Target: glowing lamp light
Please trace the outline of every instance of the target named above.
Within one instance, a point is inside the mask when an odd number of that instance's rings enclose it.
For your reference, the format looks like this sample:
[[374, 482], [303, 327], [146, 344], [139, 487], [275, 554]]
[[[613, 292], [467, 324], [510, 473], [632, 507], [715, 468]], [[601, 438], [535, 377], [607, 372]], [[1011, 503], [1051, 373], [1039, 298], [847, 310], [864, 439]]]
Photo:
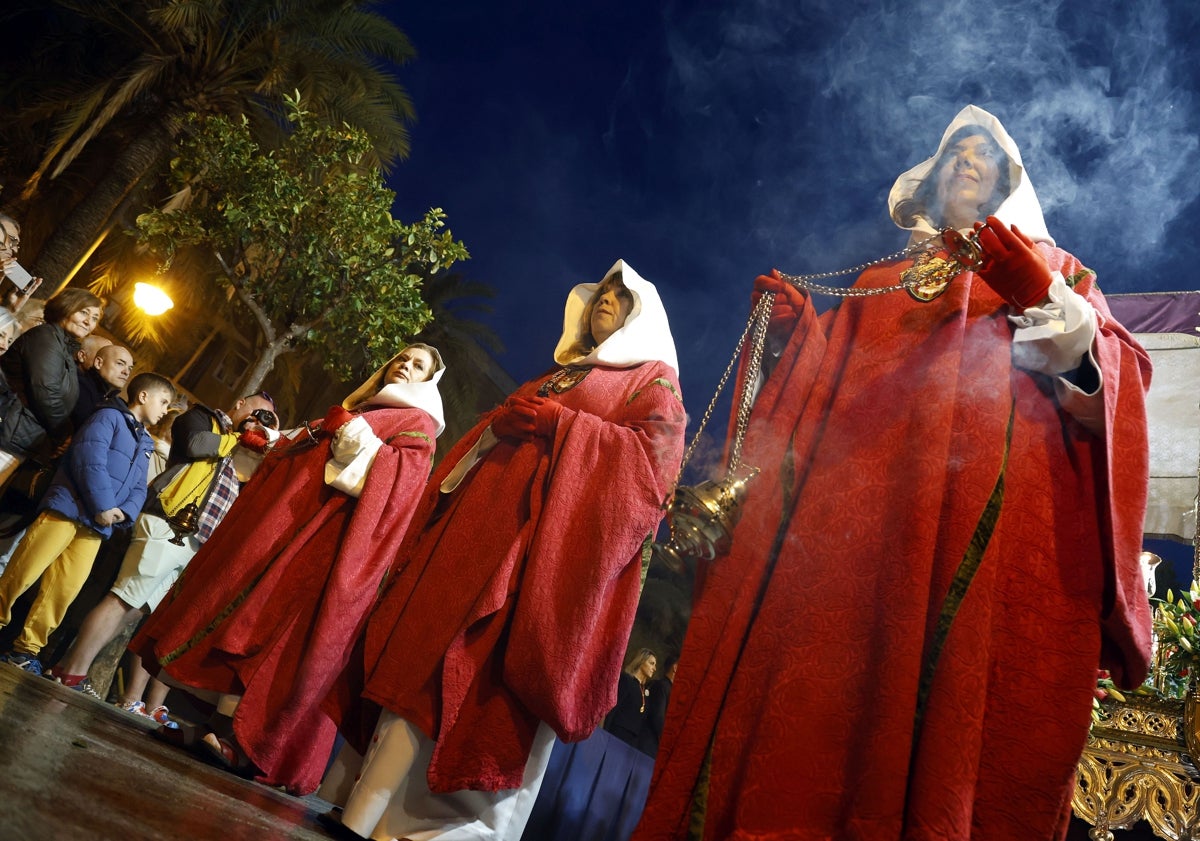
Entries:
[[151, 284], [139, 282], [134, 287], [133, 301], [142, 311], [151, 316], [157, 316], [164, 313], [173, 306], [173, 301], [163, 290]]

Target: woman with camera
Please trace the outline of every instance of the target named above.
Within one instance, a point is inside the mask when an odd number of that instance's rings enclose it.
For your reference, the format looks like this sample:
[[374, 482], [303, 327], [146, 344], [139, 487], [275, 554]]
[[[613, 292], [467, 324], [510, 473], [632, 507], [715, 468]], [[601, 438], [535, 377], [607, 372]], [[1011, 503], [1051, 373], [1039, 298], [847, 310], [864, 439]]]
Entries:
[[131, 646], [178, 682], [241, 700], [223, 697], [206, 735], [182, 730], [179, 735], [219, 765], [303, 795], [315, 790], [334, 743], [335, 727], [318, 705], [343, 667], [375, 598], [431, 468], [436, 437], [444, 427], [438, 384], [445, 367], [436, 348], [414, 343], [400, 352], [322, 420], [307, 424], [271, 446], [234, 506]]

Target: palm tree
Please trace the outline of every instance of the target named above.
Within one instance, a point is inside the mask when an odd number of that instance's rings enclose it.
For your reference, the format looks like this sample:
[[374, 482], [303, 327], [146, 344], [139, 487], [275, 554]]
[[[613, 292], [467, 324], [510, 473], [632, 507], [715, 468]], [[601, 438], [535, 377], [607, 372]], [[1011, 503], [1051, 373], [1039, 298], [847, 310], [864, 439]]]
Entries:
[[[444, 403], [447, 427], [442, 439], [452, 444], [473, 426], [481, 412], [487, 411], [516, 389], [517, 383], [492, 357], [503, 350], [502, 344], [493, 330], [478, 319], [492, 310], [486, 301], [494, 296], [494, 289], [482, 283], [468, 280], [459, 272], [443, 272], [423, 281], [422, 297], [433, 313], [433, 319], [415, 339], [438, 347], [448, 368], [439, 388]], [[439, 457], [447, 448], [439, 447]]]
[[[75, 26], [52, 25], [40, 41], [39, 55], [75, 56], [81, 39], [102, 39], [106, 47], [95, 51], [91, 77], [81, 69], [71, 84], [55, 86], [25, 112], [26, 120], [53, 121], [53, 129], [39, 165], [25, 183], [22, 199], [33, 202], [46, 181], [64, 178], [87, 164], [87, 151], [103, 145], [105, 161], [101, 175], [89, 181], [87, 193], [57, 224], [37, 254], [35, 272], [49, 279], [47, 294], [66, 284], [119, 219], [123, 203], [130, 202], [138, 186], [160, 175], [187, 113], [246, 115], [261, 138], [280, 131], [283, 95], [298, 93], [314, 116], [335, 126], [346, 122], [369, 133], [378, 162], [385, 167], [407, 154], [412, 105], [393, 68], [415, 56], [407, 37], [366, 0], [50, 0], [50, 4], [67, 13]], [[28, 64], [29, 86], [37, 88], [38, 64]], [[47, 6], [46, 0], [21, 0], [32, 8]]]

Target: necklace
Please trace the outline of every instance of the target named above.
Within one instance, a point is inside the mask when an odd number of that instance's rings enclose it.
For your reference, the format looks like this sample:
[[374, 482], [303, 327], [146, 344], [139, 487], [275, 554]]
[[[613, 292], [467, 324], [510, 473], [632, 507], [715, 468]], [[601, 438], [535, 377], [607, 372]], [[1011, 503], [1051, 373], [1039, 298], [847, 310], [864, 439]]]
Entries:
[[581, 366], [567, 365], [555, 373], [537, 389], [537, 395], [541, 397], [547, 397], [552, 390], [555, 394], [560, 394], [578, 385], [592, 370], [590, 366]]
[[[965, 270], [976, 271], [982, 264], [982, 249], [978, 240], [978, 230], [966, 236], [951, 228], [944, 228], [934, 235], [891, 254], [854, 266], [834, 271], [801, 275], [780, 274], [781, 278], [794, 286], [813, 292], [841, 297], [868, 297], [904, 290], [919, 301], [930, 301], [942, 293], [951, 281]], [[874, 266], [913, 256], [915, 264], [901, 273], [900, 282], [890, 286], [866, 288], [832, 286], [818, 282], [831, 278], [860, 273]], [[947, 257], [937, 256], [939, 242], [948, 252]]]

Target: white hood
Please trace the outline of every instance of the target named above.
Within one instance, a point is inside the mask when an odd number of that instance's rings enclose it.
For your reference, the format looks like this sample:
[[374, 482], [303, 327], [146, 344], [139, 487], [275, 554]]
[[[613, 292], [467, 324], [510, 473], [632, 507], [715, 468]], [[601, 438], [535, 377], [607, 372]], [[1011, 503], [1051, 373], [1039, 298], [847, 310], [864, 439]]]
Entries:
[[[655, 287], [622, 260], [618, 260], [599, 283], [582, 283], [572, 289], [566, 301], [562, 334], [553, 357], [559, 365], [597, 365], [621, 368], [630, 367], [650, 361], [662, 361], [678, 373], [677, 356], [666, 313]], [[633, 305], [623, 325], [586, 356], [572, 358], [569, 353], [583, 334], [582, 318], [588, 304], [603, 281], [620, 269], [622, 275], [622, 283], [633, 294]]]
[[432, 417], [436, 425], [435, 437], [441, 434], [445, 427], [443, 406], [438, 384], [445, 371], [444, 363], [437, 368], [429, 380], [417, 383], [399, 383], [386, 385], [380, 390], [379, 385], [388, 368], [407, 348], [403, 348], [385, 363], [341, 403], [346, 410], [363, 409], [374, 406], [393, 408], [414, 408], [424, 411]]
[[912, 197], [922, 182], [931, 175], [935, 164], [944, 152], [950, 138], [958, 130], [967, 126], [978, 126], [987, 132], [1010, 158], [1010, 193], [993, 214], [1009, 226], [1015, 224], [1031, 239], [1053, 245], [1054, 241], [1047, 231], [1039, 201], [1022, 163], [1019, 149], [997, 118], [988, 112], [973, 105], [968, 105], [957, 114], [945, 131], [936, 154], [899, 176], [892, 188], [888, 200], [889, 212], [898, 226], [913, 231], [913, 239], [925, 239], [937, 233], [931, 221], [919, 216], [914, 224], [906, 227], [897, 217], [897, 206], [903, 201]]

